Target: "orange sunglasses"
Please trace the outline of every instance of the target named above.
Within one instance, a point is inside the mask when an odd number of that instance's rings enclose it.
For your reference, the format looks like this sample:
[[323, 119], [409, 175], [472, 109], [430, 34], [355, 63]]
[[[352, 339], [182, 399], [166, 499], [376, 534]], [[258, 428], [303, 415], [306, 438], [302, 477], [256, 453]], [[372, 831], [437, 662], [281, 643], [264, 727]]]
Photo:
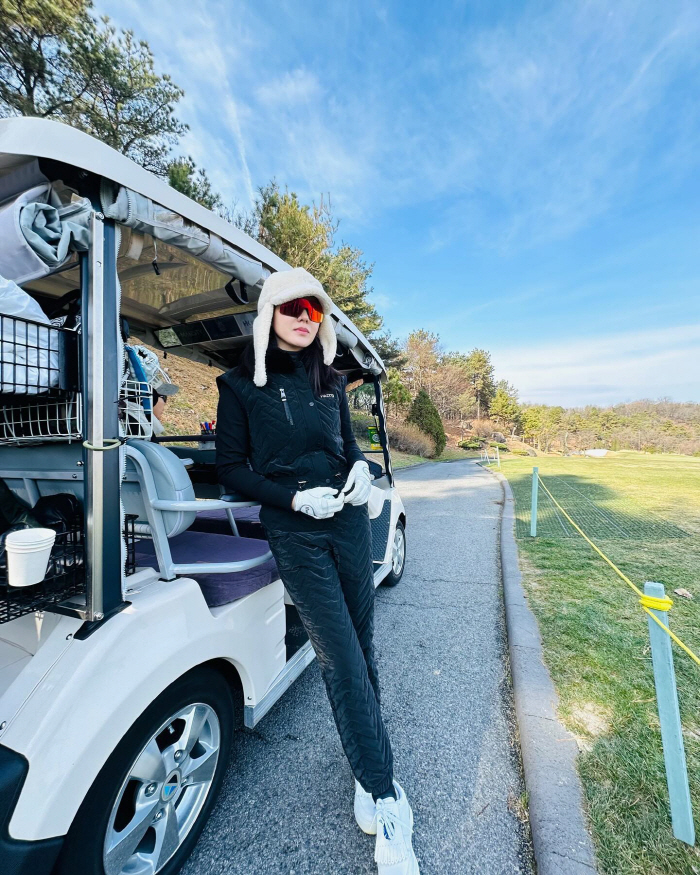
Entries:
[[282, 315], [291, 317], [298, 318], [305, 309], [307, 311], [310, 321], [317, 323], [322, 323], [324, 316], [320, 303], [317, 298], [313, 297], [307, 298], [298, 298], [288, 302], [279, 305], [279, 311]]

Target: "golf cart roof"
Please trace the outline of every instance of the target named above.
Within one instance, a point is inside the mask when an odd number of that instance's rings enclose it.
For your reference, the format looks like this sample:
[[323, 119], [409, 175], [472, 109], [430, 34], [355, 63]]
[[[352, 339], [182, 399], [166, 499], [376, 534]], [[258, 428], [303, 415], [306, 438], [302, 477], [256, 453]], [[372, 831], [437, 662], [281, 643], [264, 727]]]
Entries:
[[[128, 320], [133, 334], [172, 353], [227, 368], [235, 364], [241, 349], [249, 340], [262, 278], [253, 287], [246, 286], [247, 297], [237, 299], [231, 288], [232, 274], [171, 242], [164, 242], [140, 231], [123, 227], [117, 269], [122, 288], [122, 313]], [[216, 214], [181, 193], [122, 154], [85, 133], [58, 122], [41, 119], [19, 117], [0, 120], [0, 200], [20, 192], [12, 187], [13, 180], [32, 177], [47, 181], [59, 181], [94, 201], [104, 180], [165, 209], [230, 248], [234, 255], [262, 266], [261, 278], [272, 272], [291, 269], [289, 265], [264, 246]], [[334, 306], [332, 314], [342, 355], [334, 365], [347, 374], [359, 369], [385, 378], [384, 364], [371, 344], [339, 308]], [[25, 284], [25, 288], [39, 295], [57, 298], [80, 285], [76, 260], [50, 276]], [[223, 325], [235, 325], [229, 333]]]

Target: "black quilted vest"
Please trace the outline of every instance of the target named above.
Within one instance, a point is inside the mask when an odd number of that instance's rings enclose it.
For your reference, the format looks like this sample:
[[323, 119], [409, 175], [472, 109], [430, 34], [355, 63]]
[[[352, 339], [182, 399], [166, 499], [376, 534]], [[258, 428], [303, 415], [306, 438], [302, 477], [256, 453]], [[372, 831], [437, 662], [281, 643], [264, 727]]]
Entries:
[[345, 376], [334, 391], [315, 396], [300, 356], [270, 348], [266, 356], [267, 384], [258, 388], [249, 377], [235, 368], [220, 377], [237, 395], [247, 412], [250, 436], [250, 462], [253, 470], [293, 490], [331, 484], [335, 487], [344, 484], [350, 466], [344, 455], [339, 413], [341, 394], [345, 392]]

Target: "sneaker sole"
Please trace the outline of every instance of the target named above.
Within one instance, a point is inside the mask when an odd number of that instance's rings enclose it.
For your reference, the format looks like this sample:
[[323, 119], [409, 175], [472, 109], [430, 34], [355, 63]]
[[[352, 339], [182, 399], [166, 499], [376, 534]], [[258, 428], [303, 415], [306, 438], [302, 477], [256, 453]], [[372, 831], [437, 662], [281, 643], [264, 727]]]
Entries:
[[354, 813], [356, 821], [359, 827], [365, 834], [372, 835], [376, 835], [377, 831], [376, 814], [371, 818], [363, 815], [363, 813], [356, 808]]

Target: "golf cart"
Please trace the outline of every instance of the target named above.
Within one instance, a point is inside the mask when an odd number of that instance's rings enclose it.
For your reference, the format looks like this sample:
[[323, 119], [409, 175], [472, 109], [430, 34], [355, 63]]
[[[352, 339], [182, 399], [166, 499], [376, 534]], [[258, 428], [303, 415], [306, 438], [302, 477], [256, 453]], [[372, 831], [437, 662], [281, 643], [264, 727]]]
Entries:
[[[151, 385], [133, 353], [140, 346], [164, 356], [177, 355], [224, 371], [234, 366], [250, 337], [257, 298], [267, 275], [290, 267], [254, 240], [105, 145], [69, 127], [42, 119], [0, 120], [0, 383], [0, 518], [10, 504], [25, 522], [14, 528], [26, 534], [32, 514], [56, 534], [36, 583], [10, 532], [0, 549], [0, 870], [7, 875], [151, 875], [177, 872], [191, 851], [220, 790], [235, 724], [254, 728], [315, 655], [277, 572], [253, 503], [218, 487], [210, 433], [153, 439]], [[386, 432], [381, 384], [386, 376], [381, 358], [338, 308], [331, 313], [338, 340], [337, 371], [373, 387], [379, 447], [368, 456], [374, 480], [369, 504], [376, 583], [397, 584], [404, 570], [406, 514], [394, 484]]]

